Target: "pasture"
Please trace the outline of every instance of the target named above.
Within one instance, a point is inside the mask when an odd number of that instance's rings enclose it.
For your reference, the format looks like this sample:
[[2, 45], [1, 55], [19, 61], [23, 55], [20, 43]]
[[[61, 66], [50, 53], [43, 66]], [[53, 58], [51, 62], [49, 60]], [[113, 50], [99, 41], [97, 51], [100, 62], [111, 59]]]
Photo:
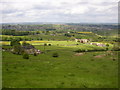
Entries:
[[[110, 53], [105, 51], [93, 52], [83, 52], [82, 55], [78, 55], [77, 56], [75, 52], [72, 51], [76, 50], [79, 45], [75, 47], [76, 46], [70, 46], [72, 47], [66, 46], [58, 46], [53, 44], [52, 46], [46, 46], [45, 49], [45, 53], [37, 56], [30, 55], [30, 59], [23, 59], [21, 55], [16, 55], [9, 52], [4, 51], [2, 54], [3, 62], [3, 88], [117, 88], [118, 86], [118, 64], [117, 53], [119, 52], [112, 52]], [[36, 48], [43, 51], [44, 49], [42, 45], [35, 45]], [[53, 52], [54, 53], [57, 52], [59, 56], [60, 57], [52, 57]], [[55, 42], [55, 44], [61, 44], [63, 44], [59, 42], [57, 43]], [[101, 55], [101, 57], [95, 57], [99, 55]], [[64, 43], [68, 43], [67, 41]], [[76, 43], [71, 43], [73, 44], [77, 43], [75, 42]]]
[[[118, 53], [120, 52], [119, 41], [117, 30], [117, 25], [87, 24], [72, 23], [70, 24], [41, 24], [39, 25], [30, 23], [30, 25], [24, 24], [25, 25], [20, 24], [12, 25], [3, 24], [3, 28], [1, 29], [0, 42], [0, 51], [2, 51], [2, 87], [5, 88], [118, 88]], [[77, 39], [88, 39], [86, 40], [77, 40], [80, 42], [76, 42]]]
[[[71, 48], [79, 49], [88, 50], [104, 50], [107, 48], [105, 47], [101, 47], [93, 45], [80, 43], [79, 42], [71, 41], [38, 41], [34, 40], [32, 41], [26, 41], [26, 42], [31, 44], [32, 45], [44, 45], [46, 42], [46, 44], [50, 44], [54, 46], [64, 47]], [[0, 45], [10, 45], [10, 41], [2, 41], [1, 40]], [[111, 50], [113, 46], [112, 44], [108, 43], [109, 45], [109, 50]], [[23, 42], [24, 41], [20, 41], [21, 45]], [[108, 44], [103, 42], [102, 42], [104, 44]], [[96, 43], [100, 43], [98, 42], [93, 42]]]

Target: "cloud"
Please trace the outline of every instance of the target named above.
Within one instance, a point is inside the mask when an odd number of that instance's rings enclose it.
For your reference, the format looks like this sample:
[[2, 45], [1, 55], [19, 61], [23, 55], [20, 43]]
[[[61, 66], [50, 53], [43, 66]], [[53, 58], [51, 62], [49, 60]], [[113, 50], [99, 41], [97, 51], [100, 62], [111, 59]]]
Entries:
[[1, 7], [0, 9], [2, 16], [3, 21], [1, 22], [106, 22], [113, 23], [117, 22], [118, 16], [118, 9], [117, 11], [118, 5], [118, 0], [109, 0], [109, 2], [105, 0], [84, 0], [84, 3], [83, 0], [5, 0], [1, 2], [0, 5], [2, 5], [2, 9]]

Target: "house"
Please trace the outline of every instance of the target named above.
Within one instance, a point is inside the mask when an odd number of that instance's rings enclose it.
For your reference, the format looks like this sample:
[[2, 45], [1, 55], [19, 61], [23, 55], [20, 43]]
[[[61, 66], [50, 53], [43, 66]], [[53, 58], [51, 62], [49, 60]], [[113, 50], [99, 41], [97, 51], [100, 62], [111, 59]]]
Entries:
[[75, 39], [76, 42], [84, 43], [88, 43], [90, 41], [87, 39]]
[[106, 45], [101, 43], [97, 43], [97, 46], [104, 47], [106, 47]]
[[89, 43], [92, 45], [96, 45], [97, 47], [97, 43]]
[[90, 43], [90, 45], [94, 45], [102, 47], [106, 47], [106, 45], [101, 43]]

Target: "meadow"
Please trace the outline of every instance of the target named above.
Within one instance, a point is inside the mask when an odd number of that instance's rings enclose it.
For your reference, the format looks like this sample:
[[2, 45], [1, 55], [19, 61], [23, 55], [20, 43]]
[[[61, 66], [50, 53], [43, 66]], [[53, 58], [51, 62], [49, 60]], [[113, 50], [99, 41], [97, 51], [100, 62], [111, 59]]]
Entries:
[[[3, 35], [0, 35], [1, 40], [0, 43], [0, 48], [2, 51], [2, 84], [3, 88], [118, 88], [118, 54], [120, 51], [119, 45], [118, 44], [117, 46], [118, 38], [115, 33], [114, 35], [114, 30], [112, 35], [109, 34], [110, 30], [106, 30], [106, 27], [105, 29], [106, 33], [101, 30], [102, 31], [96, 30], [91, 30], [95, 28], [93, 28], [90, 30], [86, 27], [82, 30], [81, 26], [79, 27], [78, 25], [72, 26], [68, 28], [69, 25], [51, 25], [53, 26], [41, 25], [45, 27], [30, 26], [35, 30], [30, 31], [32, 30], [28, 27], [26, 28], [23, 26], [20, 31], [17, 25], [15, 26], [16, 30], [10, 30], [8, 25], [3, 28], [8, 28], [3, 30]], [[13, 55], [12, 49], [15, 49], [20, 52], [21, 47], [23, 47], [23, 45], [19, 45], [25, 41], [28, 46], [26, 47], [29, 47], [28, 43], [32, 45], [37, 49], [43, 52], [43, 53], [36, 55], [38, 54], [29, 55], [29, 59], [27, 59], [23, 58], [25, 52], [20, 54], [23, 54], [18, 56], [15, 52]], [[87, 43], [86, 44], [78, 42], [75, 41], [76, 37], [78, 39], [86, 39], [90, 40], [90, 43], [101, 43], [106, 45], [105, 47], [95, 46], [97, 45], [91, 45]], [[20, 41], [20, 44], [16, 43], [15, 44], [10, 46], [10, 42], [16, 41], [14, 40]], [[52, 56], [56, 53], [57, 53], [57, 57]], [[75, 31], [72, 30], [75, 29]], [[28, 31], [23, 31], [26, 30]]]
[[[30, 57], [27, 61], [27, 59], [23, 59], [21, 55], [16, 55], [9, 52], [3, 51], [2, 55], [3, 61], [3, 84], [3, 88], [117, 88], [118, 86], [118, 64], [117, 53], [119, 53], [115, 51], [111, 53], [110, 53], [106, 51], [90, 52], [83, 52], [82, 55], [76, 55], [75, 51], [74, 53], [73, 51], [77, 49], [73, 47], [69, 48], [70, 47], [64, 47], [54, 45], [50, 46], [46, 46], [45, 49], [45, 53], [41, 54], [37, 56], [30, 55]], [[36, 48], [43, 51], [44, 49], [42, 45], [35, 45]], [[52, 57], [53, 52], [54, 53], [57, 52], [59, 56], [60, 57]], [[101, 55], [101, 57], [95, 57], [98, 56]]]
[[[104, 49], [107, 47], [103, 47], [95, 46], [96, 45], [85, 44], [73, 41], [51, 41], [53, 40], [49, 41], [44, 41], [34, 40], [32, 41], [25, 41], [28, 43], [32, 45], [44, 45], [46, 42], [47, 46], [49, 44], [56, 46], [64, 47], [75, 48], [77, 49], [78, 48], [86, 50], [90, 50], [99, 49]], [[10, 45], [10, 41], [2, 41], [1, 40], [0, 45]], [[111, 50], [113, 46], [112, 44], [108, 43], [109, 44], [109, 49]], [[104, 42], [93, 42], [95, 43], [99, 43], [108, 44]], [[24, 41], [20, 41], [21, 45]]]

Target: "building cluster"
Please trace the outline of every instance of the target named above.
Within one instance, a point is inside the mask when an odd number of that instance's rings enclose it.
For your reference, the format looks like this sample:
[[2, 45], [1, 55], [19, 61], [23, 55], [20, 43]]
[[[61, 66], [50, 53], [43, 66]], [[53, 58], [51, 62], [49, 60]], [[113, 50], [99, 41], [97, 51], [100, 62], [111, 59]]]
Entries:
[[75, 39], [76, 42], [78, 42], [86, 44], [94, 45], [102, 47], [106, 47], [106, 45], [102, 43], [100, 43], [90, 42], [90, 40], [88, 39]]

